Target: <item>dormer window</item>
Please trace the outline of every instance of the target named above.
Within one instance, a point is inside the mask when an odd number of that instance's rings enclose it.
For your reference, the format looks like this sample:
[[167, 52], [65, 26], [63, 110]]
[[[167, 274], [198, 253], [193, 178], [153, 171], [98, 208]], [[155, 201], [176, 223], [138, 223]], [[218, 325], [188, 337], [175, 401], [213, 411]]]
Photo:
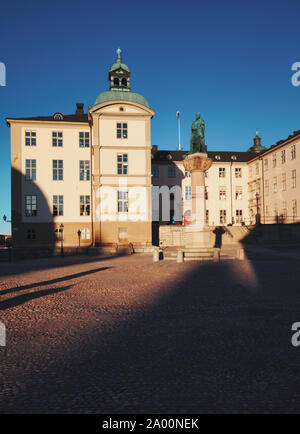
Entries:
[[63, 120], [63, 115], [60, 113], [55, 113], [53, 116], [54, 119], [57, 120]]
[[216, 155], [215, 158], [216, 160], [220, 160], [221, 159], [220, 155]]

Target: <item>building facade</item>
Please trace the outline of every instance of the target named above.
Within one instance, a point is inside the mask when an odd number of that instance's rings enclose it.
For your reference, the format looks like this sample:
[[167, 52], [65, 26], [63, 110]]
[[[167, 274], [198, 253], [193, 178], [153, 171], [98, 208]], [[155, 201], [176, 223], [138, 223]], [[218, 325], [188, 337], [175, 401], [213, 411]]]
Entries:
[[[188, 152], [183, 151], [163, 151], [151, 145], [151, 120], [155, 113], [142, 95], [131, 91], [131, 74], [127, 65], [122, 62], [121, 52], [118, 48], [116, 61], [109, 71], [109, 90], [101, 93], [85, 114], [82, 102], [77, 104], [75, 113], [71, 115], [58, 114], [28, 118], [6, 118], [11, 131], [12, 205], [12, 232], [13, 246], [17, 249], [50, 250], [57, 251], [102, 246], [114, 247], [132, 244], [134, 248], [152, 246], [152, 224], [173, 224], [188, 225], [191, 212], [191, 191], [190, 174], [184, 170], [183, 161]], [[299, 221], [298, 213], [300, 188], [297, 177], [300, 131], [296, 132], [268, 149], [262, 146], [257, 133], [252, 147], [244, 152], [208, 151], [214, 163], [206, 174], [206, 218], [210, 226], [231, 225], [253, 225], [259, 219], [262, 224], [285, 223], [295, 223]], [[165, 202], [170, 203], [170, 212], [163, 210]]]

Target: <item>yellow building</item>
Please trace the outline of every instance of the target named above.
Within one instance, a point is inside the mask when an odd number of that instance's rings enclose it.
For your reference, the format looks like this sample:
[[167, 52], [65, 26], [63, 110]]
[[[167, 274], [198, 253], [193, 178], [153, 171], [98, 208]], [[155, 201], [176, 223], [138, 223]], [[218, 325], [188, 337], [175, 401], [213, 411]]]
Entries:
[[[101, 93], [85, 114], [82, 103], [78, 103], [74, 115], [64, 115], [59, 113], [49, 116], [16, 119], [6, 118], [11, 130], [12, 201], [12, 229], [13, 247], [27, 255], [30, 250], [36, 254], [72, 251], [89, 247], [100, 247], [117, 248], [130, 245], [136, 250], [144, 250], [151, 247], [159, 224], [188, 224], [191, 211], [191, 189], [190, 174], [185, 171], [183, 161], [188, 152], [183, 151], [162, 151], [151, 145], [151, 122], [154, 112], [144, 97], [131, 91], [130, 70], [122, 61], [120, 48], [116, 60], [109, 71], [109, 90]], [[299, 222], [298, 214], [300, 186], [297, 182], [297, 157], [300, 140], [300, 130], [268, 149], [262, 146], [257, 133], [252, 147], [245, 152], [209, 151], [208, 155], [213, 161], [213, 165], [206, 174], [206, 221], [214, 229], [217, 225], [247, 226], [259, 221], [264, 224]]]
[[115, 247], [131, 244], [136, 248], [152, 246], [151, 226], [152, 222], [151, 197], [151, 119], [154, 114], [144, 96], [130, 91], [130, 71], [126, 64], [122, 63], [121, 50], [117, 49], [117, 61], [109, 71], [110, 90], [100, 94], [86, 115], [83, 110], [83, 104], [77, 104], [75, 115], [64, 115], [56, 112], [53, 116], [14, 119], [6, 118], [11, 130], [12, 202], [12, 236], [14, 249], [39, 251], [44, 250], [46, 254], [52, 251], [69, 251], [90, 246], [104, 246]]

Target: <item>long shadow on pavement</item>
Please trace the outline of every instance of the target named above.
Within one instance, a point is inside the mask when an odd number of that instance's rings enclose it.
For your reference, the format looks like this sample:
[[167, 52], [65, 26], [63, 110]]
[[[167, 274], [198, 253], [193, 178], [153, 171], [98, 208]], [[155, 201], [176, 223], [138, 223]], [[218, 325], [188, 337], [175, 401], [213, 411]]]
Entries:
[[31, 284], [20, 286], [15, 287], [7, 289], [0, 291], [0, 296], [10, 293], [30, 289], [34, 289], [32, 288], [48, 285], [50, 285], [74, 279], [102, 271], [113, 268], [114, 267], [101, 267], [103, 268], [98, 268], [77, 273], [57, 278], [49, 280], [38, 282]]
[[[277, 262], [255, 261], [240, 263], [236, 261], [195, 266], [186, 276], [175, 284], [153, 289], [157, 297], [152, 302], [139, 304], [135, 311], [131, 309], [115, 316], [117, 307], [112, 305], [103, 312], [99, 305], [99, 320], [111, 322], [111, 328], [104, 327], [103, 323], [95, 323], [77, 336], [55, 359], [55, 363], [47, 364], [42, 357], [40, 363], [42, 370], [23, 377], [24, 391], [11, 398], [1, 401], [1, 412], [47, 413], [212, 413], [299, 412], [300, 376], [299, 351], [291, 346], [291, 324], [298, 319], [300, 310], [299, 289], [300, 269], [294, 261]], [[185, 264], [163, 264], [157, 264], [157, 271], [174, 272], [179, 269], [186, 270]]]

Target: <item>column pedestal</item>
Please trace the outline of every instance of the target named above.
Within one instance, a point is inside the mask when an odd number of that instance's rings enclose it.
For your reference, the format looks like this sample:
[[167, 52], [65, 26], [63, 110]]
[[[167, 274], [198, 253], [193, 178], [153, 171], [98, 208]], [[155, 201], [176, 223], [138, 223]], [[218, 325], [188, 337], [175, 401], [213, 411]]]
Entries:
[[192, 213], [191, 224], [186, 227], [186, 247], [203, 248], [212, 247], [210, 239], [210, 230], [208, 225], [206, 222], [206, 210], [205, 187], [205, 172], [212, 166], [212, 159], [210, 159], [206, 153], [195, 153], [187, 156], [183, 162], [185, 169], [191, 173], [192, 201]]

